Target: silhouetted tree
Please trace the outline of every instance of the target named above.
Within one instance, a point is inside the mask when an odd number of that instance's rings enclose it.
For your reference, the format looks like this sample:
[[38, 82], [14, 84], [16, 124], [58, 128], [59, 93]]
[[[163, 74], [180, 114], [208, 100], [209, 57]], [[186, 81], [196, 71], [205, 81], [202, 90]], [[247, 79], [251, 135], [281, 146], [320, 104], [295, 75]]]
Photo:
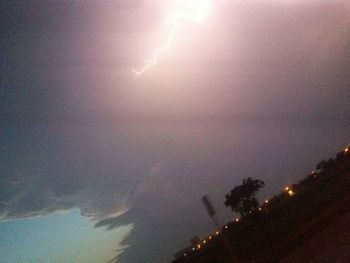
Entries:
[[316, 169], [319, 170], [325, 169], [329, 166], [328, 165], [327, 161], [323, 160], [321, 161], [317, 164]]
[[344, 152], [342, 151], [340, 152], [338, 152], [336, 156], [336, 161], [338, 162], [344, 159]]
[[236, 186], [231, 190], [229, 194], [226, 194], [225, 207], [231, 207], [231, 211], [238, 212], [242, 217], [249, 213], [250, 210], [256, 209], [259, 205], [258, 201], [255, 196], [259, 189], [265, 185], [264, 181], [253, 179], [249, 177], [249, 178], [243, 180], [241, 185]]
[[336, 163], [334, 159], [332, 158], [330, 158], [327, 163], [328, 165], [328, 167], [333, 167]]

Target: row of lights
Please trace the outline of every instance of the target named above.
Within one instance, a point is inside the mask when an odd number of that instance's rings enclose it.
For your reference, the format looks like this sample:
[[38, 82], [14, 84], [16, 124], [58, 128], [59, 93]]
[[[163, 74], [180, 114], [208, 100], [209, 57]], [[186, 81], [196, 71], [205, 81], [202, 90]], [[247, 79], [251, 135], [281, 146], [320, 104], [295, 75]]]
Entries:
[[[284, 190], [291, 196], [293, 196], [295, 194], [294, 191], [291, 190], [290, 187], [285, 187]], [[235, 223], [239, 223], [240, 221], [240, 219], [239, 218], [235, 218], [234, 221]], [[202, 248], [201, 244], [197, 244], [197, 248], [198, 250]], [[270, 203], [269, 202], [269, 200], [267, 199], [263, 202], [266, 204]], [[216, 230], [215, 235], [219, 235], [220, 233], [221, 232], [217, 231]], [[205, 239], [201, 242], [204, 244], [208, 243], [207, 242]], [[260, 207], [259, 206], [258, 211], [262, 211], [262, 207]], [[212, 238], [211, 234], [208, 238], [210, 241]], [[228, 225], [225, 225], [224, 228], [227, 229], [228, 229]], [[197, 249], [194, 247], [193, 246], [192, 251], [194, 251]], [[184, 253], [184, 257], [185, 256], [188, 254]], [[249, 213], [252, 213], [252, 211], [249, 211]]]
[[[208, 241], [205, 238], [202, 242], [202, 243], [204, 246], [207, 242], [213, 239], [213, 236], [211, 235], [209, 236], [208, 237]], [[195, 251], [197, 247], [197, 251], [198, 250], [202, 248], [202, 246], [199, 242], [196, 247], [192, 247], [192, 251]], [[240, 219], [239, 218], [235, 218], [234, 221], [235, 223], [239, 223], [240, 221]], [[218, 236], [220, 233], [218, 229], [217, 231], [215, 231], [213, 235], [214, 235]], [[225, 225], [224, 228], [227, 229], [230, 227], [227, 225]], [[184, 252], [184, 256], [187, 256], [186, 252], [185, 254]], [[259, 210], [261, 209], [260, 207]], [[250, 213], [252, 212], [251, 210]]]
[[[209, 236], [208, 237], [208, 241], [205, 238], [202, 242], [202, 244], [200, 243], [197, 244], [196, 247], [192, 247], [192, 251], [195, 251], [197, 248], [197, 250], [201, 249], [203, 245], [204, 245], [211, 240], [213, 239], [213, 236], [211, 235]], [[217, 231], [213, 234], [218, 235], [221, 233], [218, 231]], [[184, 256], [187, 256], [186, 252], [185, 254], [184, 252]], [[229, 227], [225, 226], [226, 229]]]
[[[295, 194], [295, 192], [290, 188], [292, 187], [287, 186], [284, 188], [285, 192], [287, 192], [289, 196], [294, 196]], [[345, 154], [346, 153], [350, 153], [350, 147], [348, 147], [343, 150]], [[312, 171], [312, 173], [310, 174], [314, 175], [315, 178], [317, 176], [316, 171]], [[267, 199], [263, 202], [266, 204], [270, 203], [269, 202], [269, 200]], [[262, 211], [262, 208], [261, 207], [257, 210]], [[251, 211], [250, 212], [251, 214]]]
[[[288, 186], [283, 189], [290, 195], [288, 196], [293, 196], [295, 194], [293, 190], [289, 187]], [[202, 245], [200, 243], [196, 245], [198, 250], [201, 249]], [[235, 223], [239, 223], [240, 221], [240, 219], [239, 218], [235, 218], [234, 221]], [[205, 245], [208, 242], [205, 239], [201, 242]], [[266, 204], [270, 203], [269, 202], [269, 200], [267, 199], [263, 202]], [[220, 233], [221, 232], [217, 231], [216, 230], [215, 235], [219, 235]], [[260, 207], [259, 206], [258, 211], [262, 211], [262, 207]], [[213, 237], [211, 235], [208, 238], [210, 241]], [[194, 251], [197, 249], [194, 247], [192, 247], [192, 251]], [[228, 225], [225, 225], [224, 228], [227, 229], [228, 229]], [[185, 254], [184, 252], [184, 256], [187, 256], [186, 252]], [[249, 211], [249, 213], [252, 213], [252, 211]]]
[[[295, 195], [295, 192], [290, 188], [292, 187], [286, 186], [284, 189], [285, 192], [291, 197]], [[346, 153], [350, 152], [350, 148], [348, 147], [344, 149], [344, 153]], [[235, 218], [234, 221], [235, 223], [239, 223], [240, 221], [240, 219], [239, 218]], [[267, 199], [263, 202], [266, 204], [267, 204], [270, 202], [269, 199]], [[201, 244], [197, 244], [197, 249], [202, 249], [201, 248]], [[314, 171], [313, 170], [311, 174], [315, 176], [316, 178], [316, 172]], [[201, 242], [205, 245], [207, 242], [205, 239]], [[216, 230], [215, 235], [219, 235], [220, 233], [221, 232], [217, 231]], [[259, 206], [258, 211], [262, 211], [262, 207], [260, 207]], [[208, 238], [210, 241], [213, 237], [211, 235]], [[224, 228], [227, 229], [228, 229], [228, 225], [225, 225]], [[196, 249], [194, 246], [192, 249], [192, 251], [195, 251]], [[184, 252], [184, 256], [187, 256], [186, 252], [185, 254]], [[249, 211], [250, 215], [252, 212], [253, 211]]]

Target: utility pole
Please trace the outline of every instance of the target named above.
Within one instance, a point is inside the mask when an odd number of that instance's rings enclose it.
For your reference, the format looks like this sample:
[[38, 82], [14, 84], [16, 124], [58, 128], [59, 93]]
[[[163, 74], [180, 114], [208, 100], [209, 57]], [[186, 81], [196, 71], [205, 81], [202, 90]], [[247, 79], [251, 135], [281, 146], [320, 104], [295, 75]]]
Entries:
[[[209, 216], [218, 230], [220, 231], [220, 226], [216, 217], [216, 212], [213, 207], [207, 195], [204, 195], [201, 199], [207, 211]], [[234, 263], [238, 263], [238, 261], [235, 256], [232, 252], [231, 249], [230, 242], [227, 238], [227, 236], [223, 233], [222, 232], [221, 238], [223, 245], [223, 246], [227, 251], [229, 256], [230, 262]]]

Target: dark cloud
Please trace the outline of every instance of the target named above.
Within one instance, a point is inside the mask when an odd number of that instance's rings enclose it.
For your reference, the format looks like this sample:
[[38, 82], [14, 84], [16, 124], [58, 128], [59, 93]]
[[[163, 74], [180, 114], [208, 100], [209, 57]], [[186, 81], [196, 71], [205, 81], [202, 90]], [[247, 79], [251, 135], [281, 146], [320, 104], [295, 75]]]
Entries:
[[209, 229], [213, 228], [210, 221], [206, 216], [204, 210], [199, 204], [198, 198], [184, 192], [184, 188], [177, 178], [168, 178], [170, 177], [161, 173], [148, 178], [139, 185], [139, 191], [135, 190], [135, 195], [130, 206], [130, 210], [120, 216], [99, 221], [95, 226], [98, 227], [107, 227], [107, 229], [112, 229], [123, 225], [134, 224], [132, 232], [122, 243], [122, 245], [131, 245], [122, 254], [117, 257], [120, 262], [146, 262], [150, 261], [157, 262], [169, 261], [174, 253], [174, 247], [184, 246], [193, 233], [202, 233]]

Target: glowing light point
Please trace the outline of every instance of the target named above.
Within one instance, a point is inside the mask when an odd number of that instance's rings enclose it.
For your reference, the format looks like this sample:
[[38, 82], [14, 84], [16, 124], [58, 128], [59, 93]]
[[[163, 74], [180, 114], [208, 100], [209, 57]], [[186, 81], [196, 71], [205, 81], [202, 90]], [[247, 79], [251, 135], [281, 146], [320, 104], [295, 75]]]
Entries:
[[293, 196], [295, 193], [291, 190], [288, 191], [289, 196]]
[[345, 148], [344, 151], [345, 153], [349, 152], [350, 148], [349, 150], [349, 147]]
[[289, 189], [289, 187], [285, 187], [285, 191], [288, 191]]
[[239, 222], [239, 218], [236, 218], [235, 221], [237, 224]]
[[265, 201], [266, 204], [270, 202], [269, 201], [268, 199], [266, 200]]

